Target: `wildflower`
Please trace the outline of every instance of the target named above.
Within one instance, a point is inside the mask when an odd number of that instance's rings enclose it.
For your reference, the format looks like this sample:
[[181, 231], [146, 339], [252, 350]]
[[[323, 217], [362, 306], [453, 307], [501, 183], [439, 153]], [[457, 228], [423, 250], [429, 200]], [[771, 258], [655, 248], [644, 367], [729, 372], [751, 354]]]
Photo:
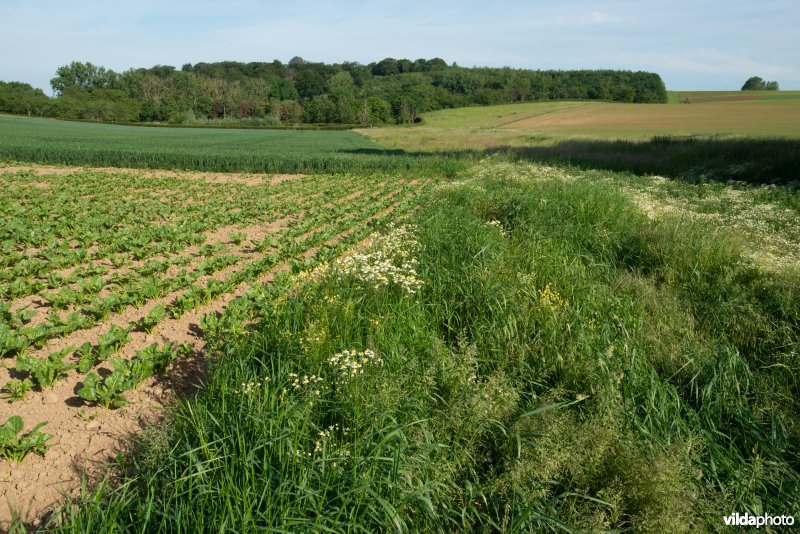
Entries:
[[271, 380], [268, 376], [258, 380], [247, 382], [243, 382], [239, 385], [242, 387], [236, 389], [235, 393], [242, 395], [250, 395], [258, 392], [261, 387], [265, 384]]
[[365, 283], [378, 287], [387, 286], [391, 284], [398, 285], [408, 293], [413, 294], [422, 286], [423, 282], [418, 276], [416, 270], [418, 262], [413, 256], [418, 244], [412, 235], [415, 229], [413, 226], [397, 227], [390, 226], [391, 232], [375, 237], [371, 251], [364, 253], [346, 255], [335, 261], [334, 267], [340, 275], [348, 276]]
[[329, 358], [328, 362], [339, 375], [341, 380], [345, 380], [361, 374], [364, 372], [366, 366], [373, 365], [382, 365], [383, 361], [376, 353], [369, 349], [364, 350], [366, 351], [360, 352], [353, 350], [345, 350]]
[[488, 226], [496, 228], [500, 234], [504, 237], [507, 237], [508, 235], [503, 225], [500, 221], [496, 220], [492, 220], [487, 222]]
[[540, 302], [547, 307], [553, 312], [565, 307], [567, 303], [558, 293], [551, 289], [550, 284], [547, 284], [545, 288], [540, 291]]
[[305, 375], [300, 376], [295, 373], [289, 373], [289, 376], [292, 388], [297, 391], [301, 391], [312, 396], [321, 396], [321, 388], [317, 386], [323, 379], [316, 375]]

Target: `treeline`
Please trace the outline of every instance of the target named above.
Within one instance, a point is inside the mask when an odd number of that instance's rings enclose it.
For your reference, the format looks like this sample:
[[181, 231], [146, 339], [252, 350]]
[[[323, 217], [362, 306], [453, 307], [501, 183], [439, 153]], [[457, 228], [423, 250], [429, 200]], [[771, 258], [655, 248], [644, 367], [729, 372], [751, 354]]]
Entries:
[[19, 114], [115, 122], [168, 122], [179, 124], [229, 123], [233, 124], [272, 125], [305, 123], [324, 124], [364, 124], [414, 123], [423, 112], [446, 108], [543, 100], [584, 99], [647, 103], [667, 102], [664, 81], [655, 73], [608, 70], [549, 71], [503, 68], [464, 68], [438, 58], [412, 60], [388, 58], [368, 65], [351, 62], [332, 64], [309, 62], [297, 57], [288, 62], [231, 62], [186, 64], [179, 70], [171, 66], [131, 69], [121, 73], [88, 63], [76, 62], [60, 67], [51, 82], [55, 97], [49, 98], [40, 90], [20, 82], [0, 83], [0, 111]]

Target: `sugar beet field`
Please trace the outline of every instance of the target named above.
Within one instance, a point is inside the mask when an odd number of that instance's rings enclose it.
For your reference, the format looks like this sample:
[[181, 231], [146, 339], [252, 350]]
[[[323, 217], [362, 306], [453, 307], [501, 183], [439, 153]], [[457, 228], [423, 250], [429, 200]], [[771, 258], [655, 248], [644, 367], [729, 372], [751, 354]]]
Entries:
[[[364, 237], [376, 225], [408, 211], [417, 195], [429, 185], [427, 181], [381, 176], [330, 178], [285, 175], [268, 178], [241, 175], [205, 177], [196, 175], [36, 168], [23, 170], [5, 168], [2, 175], [4, 228], [2, 256], [0, 357], [17, 359], [13, 366], [0, 372], [12, 413], [23, 414], [24, 434], [35, 424], [48, 420], [43, 432], [60, 444], [42, 458], [30, 457], [10, 474], [14, 484], [3, 484], [0, 501], [39, 501], [57, 498], [59, 482], [79, 485], [81, 473], [69, 468], [79, 455], [90, 466], [114, 456], [117, 440], [146, 416], [159, 416], [152, 407], [164, 393], [164, 385], [150, 377], [163, 371], [172, 360], [201, 350], [196, 328], [217, 328], [217, 313], [228, 305], [246, 316], [253, 313], [253, 293], [299, 265], [306, 267], [333, 256]], [[194, 387], [200, 379], [198, 370], [178, 364], [167, 380], [169, 389]], [[3, 443], [3, 456], [19, 461], [28, 452], [43, 452], [51, 444], [31, 439], [14, 447]], [[128, 404], [118, 413], [107, 411]]]
[[0, 162], [0, 530], [74, 532], [721, 532], [730, 513], [800, 517], [800, 195], [793, 186], [679, 180], [479, 154], [426, 156], [388, 152], [350, 132], [215, 131], [109, 127], [3, 117], [1, 157], [38, 163]]

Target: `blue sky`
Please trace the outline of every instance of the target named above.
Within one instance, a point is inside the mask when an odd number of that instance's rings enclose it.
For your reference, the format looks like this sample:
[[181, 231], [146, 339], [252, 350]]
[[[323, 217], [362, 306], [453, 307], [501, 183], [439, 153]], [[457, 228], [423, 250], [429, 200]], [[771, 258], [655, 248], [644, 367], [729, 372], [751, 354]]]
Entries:
[[119, 71], [129, 68], [226, 60], [251, 61], [285, 61], [297, 55], [311, 61], [368, 63], [387, 57], [415, 59], [437, 57], [466, 66], [506, 66], [539, 69], [608, 68], [655, 71], [663, 77], [668, 89], [737, 90], [752, 74], [780, 82], [781, 89], [800, 89], [800, 0], [759, 1], [683, 1], [659, 2], [624, 0], [500, 1], [375, 0], [327, 2], [307, 0], [293, 2], [244, 0], [218, 1], [158, 0], [98, 1], [0, 0], [0, 80], [26, 82], [50, 92], [49, 81], [58, 67], [74, 60], [86, 61]]

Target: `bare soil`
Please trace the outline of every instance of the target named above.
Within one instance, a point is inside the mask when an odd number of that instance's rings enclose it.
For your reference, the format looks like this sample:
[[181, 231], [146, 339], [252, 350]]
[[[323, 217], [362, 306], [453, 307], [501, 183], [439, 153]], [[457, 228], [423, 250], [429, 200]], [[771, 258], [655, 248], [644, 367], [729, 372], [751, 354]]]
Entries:
[[[290, 180], [300, 179], [308, 176], [303, 174], [280, 174], [276, 175], [262, 174], [200, 172], [127, 168], [101, 167], [63, 167], [31, 164], [27, 165], [6, 165], [0, 164], [0, 173], [15, 173], [21, 171], [33, 171], [37, 176], [56, 175], [67, 175], [87, 171], [120, 173], [131, 172], [146, 177], [167, 177], [189, 179], [200, 179], [210, 183], [239, 183], [247, 185], [261, 185], [267, 183], [274, 185]], [[49, 187], [49, 184], [41, 182], [31, 182], [40, 187]]]

